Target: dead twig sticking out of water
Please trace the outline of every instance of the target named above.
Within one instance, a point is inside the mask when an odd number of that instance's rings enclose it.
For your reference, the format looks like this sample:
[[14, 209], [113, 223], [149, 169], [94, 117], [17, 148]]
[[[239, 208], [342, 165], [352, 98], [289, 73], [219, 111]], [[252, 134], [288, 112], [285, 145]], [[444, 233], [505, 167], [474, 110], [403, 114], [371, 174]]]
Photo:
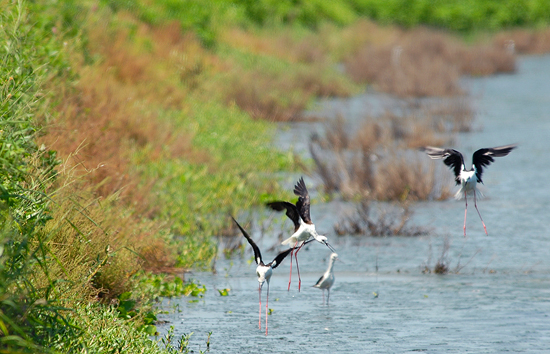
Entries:
[[[443, 243], [441, 247], [441, 252], [439, 257], [436, 263], [433, 268], [433, 272], [430, 267], [432, 256], [432, 245], [430, 241], [428, 253], [429, 253], [427, 263], [423, 265], [422, 273], [433, 273], [442, 275], [443, 274], [453, 273], [454, 274], [459, 274], [461, 270], [465, 267], [481, 252], [481, 248], [478, 248], [474, 254], [470, 257], [466, 263], [462, 265], [461, 262], [462, 253], [466, 244], [464, 243], [457, 257], [458, 259], [456, 267], [451, 271], [451, 260], [449, 259], [448, 252], [450, 249], [451, 244], [451, 240], [449, 236], [445, 236]], [[482, 271], [485, 272], [493, 259], [492, 258], [486, 268]]]
[[448, 252], [450, 248], [450, 241], [448, 236], [447, 235], [444, 239], [442, 247], [442, 251], [433, 271], [436, 274], [447, 274], [449, 270]]
[[422, 269], [422, 273], [427, 274], [433, 273], [441, 275], [448, 274], [449, 270], [450, 261], [448, 259], [448, 253], [451, 244], [449, 236], [445, 236], [441, 249], [441, 253], [432, 271], [431, 267], [432, 253], [433, 249], [432, 248], [432, 243], [430, 239], [428, 254], [428, 258], [427, 262], [423, 265]]
[[357, 235], [380, 236], [379, 237], [400, 235], [401, 236], [416, 236], [425, 235], [429, 230], [419, 227], [407, 225], [412, 213], [407, 205], [402, 204], [390, 211], [380, 211], [376, 216], [371, 212], [370, 203], [366, 201], [362, 201], [359, 205], [356, 214], [344, 218], [338, 221], [334, 226], [334, 231], [339, 235]]

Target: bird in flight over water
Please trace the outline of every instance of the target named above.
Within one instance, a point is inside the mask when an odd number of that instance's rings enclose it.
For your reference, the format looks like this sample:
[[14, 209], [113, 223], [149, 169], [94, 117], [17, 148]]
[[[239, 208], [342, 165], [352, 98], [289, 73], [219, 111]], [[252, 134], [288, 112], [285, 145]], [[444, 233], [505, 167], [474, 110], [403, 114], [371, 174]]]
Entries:
[[503, 157], [508, 155], [518, 145], [512, 144], [498, 147], [480, 149], [474, 152], [472, 159], [473, 164], [471, 169], [467, 170], [465, 166], [463, 155], [459, 151], [452, 149], [446, 149], [428, 146], [420, 149], [425, 152], [433, 159], [443, 159], [443, 162], [454, 171], [456, 185], [460, 185], [460, 188], [454, 197], [457, 199], [465, 198], [464, 231], [464, 237], [466, 237], [467, 195], [473, 193], [474, 199], [474, 204], [487, 236], [488, 234], [485, 224], [477, 207], [476, 196], [477, 192], [481, 194], [477, 188], [477, 183], [483, 183], [482, 179], [482, 175], [485, 167], [489, 166], [494, 161], [494, 157]]

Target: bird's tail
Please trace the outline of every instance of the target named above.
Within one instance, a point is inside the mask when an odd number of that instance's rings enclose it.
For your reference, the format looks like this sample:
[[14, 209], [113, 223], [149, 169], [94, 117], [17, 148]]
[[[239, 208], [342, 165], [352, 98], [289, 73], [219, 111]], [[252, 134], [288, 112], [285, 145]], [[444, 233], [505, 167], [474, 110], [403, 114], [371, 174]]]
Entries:
[[[454, 196], [456, 200], [460, 200], [464, 199], [464, 189], [461, 185], [461, 188], [456, 192], [455, 196]], [[484, 197], [484, 194], [476, 187], [475, 186], [476, 198], [479, 199], [480, 199]], [[473, 190], [469, 190], [468, 189], [467, 194], [470, 198], [471, 195], [473, 198]]]

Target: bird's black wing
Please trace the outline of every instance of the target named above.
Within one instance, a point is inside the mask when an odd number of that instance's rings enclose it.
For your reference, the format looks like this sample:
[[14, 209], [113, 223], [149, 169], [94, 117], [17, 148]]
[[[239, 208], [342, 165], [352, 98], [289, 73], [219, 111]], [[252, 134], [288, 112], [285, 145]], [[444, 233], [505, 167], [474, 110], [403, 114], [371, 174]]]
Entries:
[[248, 234], [239, 224], [236, 220], [232, 217], [235, 223], [239, 228], [245, 238], [246, 238], [248, 242], [252, 247], [254, 252], [255, 260], [257, 264], [261, 264], [263, 263], [261, 253], [258, 247], [252, 239]]
[[518, 145], [512, 144], [498, 147], [490, 148], [485, 148], [477, 150], [473, 155], [473, 165], [475, 165], [478, 182], [482, 182], [482, 175], [484, 166], [488, 166], [494, 161], [493, 157], [502, 157], [508, 155]]
[[300, 216], [304, 222], [308, 224], [312, 224], [310, 213], [310, 201], [309, 194], [304, 181], [301, 177], [294, 189], [294, 194], [299, 196], [298, 202], [296, 204]]
[[278, 211], [282, 211], [286, 209], [286, 214], [293, 222], [295, 227], [295, 231], [297, 231], [300, 225], [299, 220], [300, 216], [299, 215], [298, 208], [293, 204], [288, 202], [282, 201], [277, 201], [273, 202], [267, 203], [267, 207], [268, 206], [274, 210]]
[[274, 269], [280, 264], [281, 264], [284, 259], [293, 249], [294, 248], [290, 248], [278, 254], [275, 258], [270, 264], [273, 269]]
[[464, 162], [463, 155], [459, 151], [452, 149], [445, 149], [434, 147], [428, 146], [420, 149], [425, 152], [433, 159], [444, 159], [444, 163], [452, 169], [454, 173], [455, 177], [455, 181], [457, 185], [460, 184], [460, 174], [464, 166]]
[[314, 286], [314, 287], [320, 285], [320, 284], [322, 281], [324, 277], [324, 275], [322, 275]]

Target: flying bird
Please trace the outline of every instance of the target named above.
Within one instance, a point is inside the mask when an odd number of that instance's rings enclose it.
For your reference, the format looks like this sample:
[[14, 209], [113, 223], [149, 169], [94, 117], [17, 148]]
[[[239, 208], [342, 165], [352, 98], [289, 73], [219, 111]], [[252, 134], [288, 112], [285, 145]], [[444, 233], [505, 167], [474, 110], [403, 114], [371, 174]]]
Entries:
[[333, 271], [333, 266], [335, 261], [338, 260], [338, 256], [335, 252], [330, 255], [329, 265], [325, 273], [321, 276], [317, 282], [313, 287], [317, 288], [322, 289], [323, 293], [323, 305], [325, 302], [325, 298], [324, 296], [325, 288], [328, 292], [326, 304], [328, 305], [330, 294], [330, 289], [334, 283], [335, 279]]
[[[291, 260], [289, 281], [288, 290], [290, 289], [292, 270], [292, 255], [294, 252], [299, 279], [299, 292], [301, 287], [301, 280], [298, 263], [297, 255], [300, 250], [306, 241], [313, 237], [317, 241], [325, 245], [334, 252], [335, 250], [327, 243], [327, 237], [318, 234], [310, 217], [310, 200], [308, 191], [302, 177], [294, 187], [294, 194], [300, 197], [295, 205], [289, 202], [283, 201], [276, 201], [268, 203], [266, 205], [277, 211], [281, 211], [286, 210], [286, 214], [293, 222], [295, 227], [293, 235], [281, 243], [285, 245], [294, 243], [291, 253]], [[294, 251], [298, 244], [301, 243], [295, 252]]]
[[259, 286], [259, 327], [261, 330], [261, 293], [263, 285], [267, 282], [267, 295], [265, 311], [266, 311], [265, 319], [266, 337], [268, 333], [268, 310], [269, 288], [269, 284], [272, 274], [272, 270], [276, 268], [293, 249], [288, 249], [278, 254], [272, 262], [265, 264], [262, 259], [261, 253], [257, 245], [243, 228], [239, 224], [232, 216], [233, 220], [249, 243], [253, 247], [255, 261], [258, 265], [256, 269], [256, 274], [258, 278]]
[[465, 198], [464, 231], [464, 237], [466, 237], [467, 195], [473, 193], [474, 199], [474, 204], [484, 228], [486, 235], [488, 235], [485, 224], [477, 207], [476, 197], [476, 193], [480, 193], [477, 187], [477, 183], [483, 183], [482, 178], [483, 168], [488, 166], [494, 161], [494, 157], [501, 157], [506, 156], [518, 146], [514, 144], [490, 148], [482, 148], [473, 153], [473, 165], [470, 170], [466, 170], [463, 156], [459, 151], [452, 149], [445, 149], [428, 146], [420, 149], [425, 152], [433, 159], [444, 159], [444, 163], [454, 171], [456, 185], [460, 185], [460, 188], [454, 197], [457, 199]]

